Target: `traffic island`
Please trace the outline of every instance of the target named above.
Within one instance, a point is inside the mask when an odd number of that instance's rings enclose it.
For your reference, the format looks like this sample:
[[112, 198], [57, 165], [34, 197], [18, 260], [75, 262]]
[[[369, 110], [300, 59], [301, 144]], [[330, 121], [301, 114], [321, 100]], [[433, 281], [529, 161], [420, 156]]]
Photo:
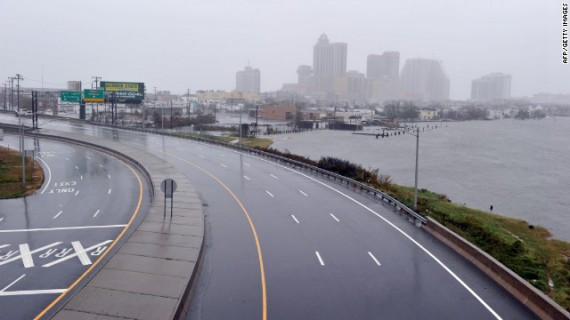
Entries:
[[39, 164], [29, 156], [25, 158], [25, 167], [26, 177], [24, 185], [22, 179], [23, 173], [22, 158], [21, 153], [7, 148], [0, 147], [0, 199], [16, 198], [26, 196], [32, 194], [41, 187], [44, 179], [44, 172]]

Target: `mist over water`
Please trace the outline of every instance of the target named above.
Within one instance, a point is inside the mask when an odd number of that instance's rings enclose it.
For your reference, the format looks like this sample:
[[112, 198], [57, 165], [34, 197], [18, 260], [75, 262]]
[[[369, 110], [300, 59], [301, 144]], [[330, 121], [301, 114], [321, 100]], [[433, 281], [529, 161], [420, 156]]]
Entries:
[[[446, 194], [453, 202], [488, 211], [491, 204], [495, 207], [493, 212], [527, 220], [530, 224], [541, 225], [549, 229], [555, 238], [570, 241], [570, 160], [570, 147], [567, 140], [570, 135], [570, 118], [549, 118], [538, 121], [534, 120], [521, 121], [515, 120], [477, 121], [429, 124], [430, 128], [437, 124], [437, 129], [426, 129], [420, 132], [419, 187]], [[415, 136], [401, 135], [377, 139], [373, 136], [356, 135], [346, 131], [323, 130], [304, 133], [273, 136], [273, 148], [285, 150], [317, 160], [322, 156], [333, 156], [354, 162], [369, 168], [378, 168], [381, 174], [390, 175], [396, 184], [414, 186]], [[420, 129], [428, 124], [419, 123]]]

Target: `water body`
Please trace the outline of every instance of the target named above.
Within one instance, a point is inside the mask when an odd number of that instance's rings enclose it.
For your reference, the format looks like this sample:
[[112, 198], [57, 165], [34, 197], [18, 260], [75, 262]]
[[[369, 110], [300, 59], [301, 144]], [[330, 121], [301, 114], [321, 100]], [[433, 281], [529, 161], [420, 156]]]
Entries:
[[[512, 120], [476, 121], [429, 124], [429, 126], [438, 125], [437, 129], [424, 129], [420, 132], [419, 187], [446, 194], [454, 202], [487, 211], [493, 205], [493, 212], [526, 220], [531, 224], [544, 226], [550, 230], [555, 238], [570, 242], [570, 118], [547, 118], [542, 120]], [[410, 135], [400, 135], [377, 139], [373, 136], [356, 135], [345, 131], [322, 130], [314, 132], [272, 136], [274, 143], [272, 147], [308, 157], [317, 160], [322, 156], [333, 156], [354, 162], [368, 168], [379, 168], [381, 174], [390, 175], [396, 184], [414, 186], [415, 137]], [[420, 128], [425, 127], [426, 123], [419, 123]], [[378, 128], [366, 128], [373, 131]]]

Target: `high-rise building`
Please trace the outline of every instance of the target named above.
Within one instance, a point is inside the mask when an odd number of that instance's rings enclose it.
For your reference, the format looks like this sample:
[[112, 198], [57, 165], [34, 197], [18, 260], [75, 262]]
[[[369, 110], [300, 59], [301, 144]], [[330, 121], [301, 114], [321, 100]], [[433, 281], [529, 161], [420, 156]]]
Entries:
[[511, 84], [511, 75], [500, 73], [492, 73], [479, 78], [472, 81], [471, 95], [471, 99], [476, 100], [483, 100], [506, 99], [510, 98]]
[[401, 87], [404, 98], [427, 100], [449, 100], [449, 95], [450, 81], [441, 61], [429, 59], [417, 58], [407, 60], [402, 70], [400, 77]]
[[345, 77], [346, 79], [345, 97], [347, 101], [363, 102], [367, 101], [368, 98], [369, 84], [368, 80], [363, 73], [356, 71], [352, 70], [347, 72]]
[[313, 70], [315, 90], [320, 94], [329, 97], [334, 94], [335, 79], [344, 76], [346, 72], [347, 52], [347, 43], [330, 43], [326, 34], [322, 34], [314, 46], [313, 55]]
[[248, 66], [242, 71], [238, 71], [236, 74], [236, 91], [242, 92], [246, 92], [259, 93], [260, 91], [260, 73], [259, 69], [254, 69]]
[[67, 81], [67, 89], [70, 91], [81, 91], [81, 81]]
[[400, 99], [399, 72], [399, 63], [400, 57], [399, 52], [391, 51], [387, 51], [380, 55], [376, 54], [370, 54], [367, 58], [367, 75], [370, 90], [369, 97], [371, 101], [383, 101], [396, 99]]
[[313, 71], [311, 66], [307, 65], [300, 65], [297, 70], [298, 80], [298, 84], [306, 85], [311, 86], [313, 82]]
[[389, 51], [380, 55], [376, 54], [372, 54], [368, 55], [367, 60], [367, 77], [371, 79], [376, 78], [385, 78], [399, 80], [399, 65], [400, 57], [399, 52]]

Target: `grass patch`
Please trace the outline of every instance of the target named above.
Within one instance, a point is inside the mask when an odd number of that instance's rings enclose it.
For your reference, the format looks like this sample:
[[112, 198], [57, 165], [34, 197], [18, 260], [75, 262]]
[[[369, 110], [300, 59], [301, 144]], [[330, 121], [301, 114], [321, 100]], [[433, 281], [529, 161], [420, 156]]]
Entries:
[[244, 147], [255, 148], [259, 148], [264, 149], [269, 147], [273, 142], [271, 139], [263, 138], [248, 137], [244, 137], [241, 139], [241, 143]]
[[20, 153], [6, 148], [0, 147], [0, 199], [22, 197], [31, 194], [41, 187], [44, 177], [43, 171], [41, 167], [37, 162], [33, 163], [34, 169], [32, 173], [32, 159], [28, 157], [26, 160], [26, 187], [22, 187], [22, 162]]

